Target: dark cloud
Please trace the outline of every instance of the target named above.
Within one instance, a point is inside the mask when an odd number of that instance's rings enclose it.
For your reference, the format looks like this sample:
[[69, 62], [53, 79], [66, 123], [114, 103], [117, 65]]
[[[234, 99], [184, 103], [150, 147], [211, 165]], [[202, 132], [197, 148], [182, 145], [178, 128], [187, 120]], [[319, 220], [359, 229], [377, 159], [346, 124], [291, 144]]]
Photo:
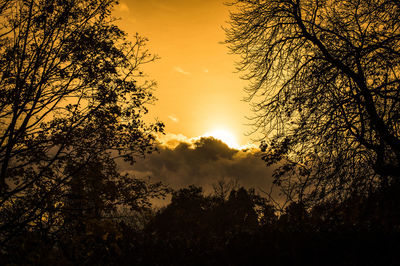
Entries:
[[159, 152], [151, 154], [147, 158], [139, 160], [132, 167], [126, 164], [121, 166], [123, 170], [142, 177], [149, 176], [156, 181], [162, 181], [174, 188], [184, 187], [192, 184], [204, 187], [206, 191], [210, 191], [213, 184], [222, 179], [227, 181], [236, 179], [240, 185], [247, 187], [261, 188], [265, 189], [269, 187], [271, 183], [272, 169], [266, 167], [264, 162], [260, 158], [259, 150], [253, 148], [245, 150], [236, 150], [229, 147], [224, 143], [211, 137], [206, 138], [202, 138], [191, 143], [180, 141], [173, 146], [161, 146]]

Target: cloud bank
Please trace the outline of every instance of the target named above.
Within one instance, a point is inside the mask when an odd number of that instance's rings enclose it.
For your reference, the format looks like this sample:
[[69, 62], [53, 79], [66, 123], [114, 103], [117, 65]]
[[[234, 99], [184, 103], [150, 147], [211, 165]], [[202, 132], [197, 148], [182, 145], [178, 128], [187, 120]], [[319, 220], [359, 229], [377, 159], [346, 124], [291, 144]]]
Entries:
[[124, 165], [122, 170], [140, 177], [150, 176], [153, 181], [161, 181], [176, 189], [190, 185], [202, 186], [206, 191], [211, 192], [213, 183], [214, 184], [220, 180], [237, 180], [240, 186], [266, 189], [270, 186], [272, 178], [272, 168], [267, 168], [261, 159], [258, 149], [237, 150], [229, 147], [224, 143], [211, 137], [203, 137], [199, 139], [193, 139], [189, 140], [182, 135], [173, 135], [173, 137], [166, 138], [166, 141], [159, 148], [159, 152], [156, 152], [143, 159], [138, 160], [133, 166], [128, 165]]

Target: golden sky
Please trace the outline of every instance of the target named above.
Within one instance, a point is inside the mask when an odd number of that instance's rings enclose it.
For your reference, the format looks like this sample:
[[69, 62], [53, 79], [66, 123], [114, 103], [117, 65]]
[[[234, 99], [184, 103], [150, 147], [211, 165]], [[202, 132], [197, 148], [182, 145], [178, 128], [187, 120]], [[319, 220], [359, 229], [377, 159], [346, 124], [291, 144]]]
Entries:
[[205, 134], [212, 135], [215, 130], [220, 130], [218, 134], [223, 134], [224, 130], [230, 132], [236, 138], [239, 145], [246, 145], [251, 139], [243, 134], [250, 131], [251, 127], [244, 125], [250, 122], [244, 117], [251, 115], [249, 104], [241, 100], [246, 96], [243, 90], [246, 84], [235, 71], [234, 61], [238, 58], [230, 54], [226, 46], [220, 43], [226, 38], [222, 27], [227, 25], [229, 17], [229, 7], [224, 5], [224, 0], [122, 0], [120, 4], [116, 9], [115, 16], [120, 17], [119, 26], [130, 35], [139, 34], [149, 39], [148, 47], [150, 51], [159, 55], [161, 59], [143, 68], [145, 72], [158, 83], [155, 94], [158, 100], [154, 106], [150, 106], [150, 115], [159, 119], [166, 124], [166, 133], [181, 134], [189, 138], [201, 136]]

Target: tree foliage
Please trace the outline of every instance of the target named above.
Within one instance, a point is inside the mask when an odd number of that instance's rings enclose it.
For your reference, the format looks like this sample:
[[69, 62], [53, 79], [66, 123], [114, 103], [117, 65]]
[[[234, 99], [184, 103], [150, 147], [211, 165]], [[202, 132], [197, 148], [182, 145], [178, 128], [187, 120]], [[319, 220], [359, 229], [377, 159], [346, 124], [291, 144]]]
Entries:
[[248, 189], [241, 187], [232, 187], [227, 183], [218, 187], [231, 188], [227, 194], [221, 194], [219, 189], [205, 197], [201, 187], [192, 186], [174, 191], [170, 204], [156, 213], [145, 229], [148, 239], [143, 250], [145, 264], [156, 265], [186, 265], [190, 264], [213, 265], [341, 265], [362, 265], [366, 264], [379, 265], [396, 265], [399, 245], [396, 240], [399, 236], [398, 217], [400, 199], [397, 187], [390, 186], [384, 190], [370, 194], [368, 197], [354, 196], [342, 202], [336, 201], [327, 202], [308, 208], [304, 202], [292, 202], [281, 211], [269, 204], [267, 199], [257, 194], [254, 189]]
[[247, 89], [255, 114], [253, 121], [257, 132], [263, 133], [264, 160], [269, 164], [279, 163], [275, 175], [275, 183], [281, 187], [289, 199], [308, 199], [314, 202], [330, 198], [343, 199], [354, 193], [368, 193], [380, 187], [388, 185], [400, 176], [400, 3], [394, 0], [343, 1], [335, 0], [238, 0], [231, 4], [238, 10], [231, 15], [231, 26], [227, 31], [227, 42], [232, 52], [242, 56], [238, 68], [251, 83]]
[[[208, 264], [216, 265], [231, 260], [229, 256], [223, 259], [231, 244], [243, 237], [245, 244], [245, 237], [256, 233], [258, 229], [276, 219], [275, 211], [272, 206], [268, 205], [265, 199], [256, 193], [254, 189], [246, 189], [242, 187], [231, 187], [228, 197], [223, 197], [218, 193], [205, 196], [201, 187], [191, 186], [173, 192], [171, 203], [157, 213], [146, 227], [147, 233], [151, 235], [154, 243], [158, 246], [159, 255], [153, 258], [150, 264], [158, 265], [163, 264], [177, 265], [182, 264]], [[246, 250], [241, 250], [239, 254], [245, 254]]]
[[113, 24], [114, 20], [111, 16], [112, 7], [118, 2], [111, 0], [102, 1], [96, 0], [1, 0], [0, 5], [0, 165], [0, 243], [5, 243], [10, 239], [26, 230], [39, 229], [46, 235], [56, 234], [64, 229], [73, 228], [77, 219], [98, 219], [110, 216], [121, 204], [136, 209], [148, 206], [150, 197], [162, 195], [166, 190], [159, 184], [153, 184], [119, 172], [115, 160], [121, 158], [133, 163], [136, 156], [141, 156], [154, 150], [155, 133], [163, 130], [163, 123], [145, 124], [142, 116], [147, 113], [146, 104], [155, 100], [152, 94], [153, 82], [144, 81], [140, 66], [157, 58], [145, 49], [146, 39], [136, 35], [131, 42], [123, 31]]

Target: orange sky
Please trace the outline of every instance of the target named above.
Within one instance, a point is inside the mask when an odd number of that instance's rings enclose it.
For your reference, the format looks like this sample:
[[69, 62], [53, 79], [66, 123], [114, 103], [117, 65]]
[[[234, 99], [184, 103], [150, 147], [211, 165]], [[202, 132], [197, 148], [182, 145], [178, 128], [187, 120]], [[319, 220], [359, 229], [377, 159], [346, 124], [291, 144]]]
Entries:
[[118, 24], [129, 34], [133, 35], [137, 32], [141, 35], [149, 38], [148, 46], [151, 52], [158, 54], [162, 59], [143, 68], [149, 77], [157, 81], [158, 86], [155, 93], [158, 100], [154, 106], [150, 106], [151, 116], [158, 118], [166, 124], [166, 133], [182, 134], [190, 138], [199, 136], [216, 129], [228, 130], [235, 135], [239, 145], [244, 145], [251, 140], [243, 134], [250, 131], [250, 127], [245, 125], [248, 121], [245, 116], [251, 115], [249, 104], [241, 101], [245, 95], [243, 89], [247, 82], [239, 80], [239, 74], [234, 73], [235, 69], [234, 62], [237, 57], [228, 54], [228, 49], [221, 43], [226, 38], [222, 26], [226, 26], [229, 18], [229, 7], [225, 6], [223, 0], [123, 0], [114, 14], [122, 19]]

